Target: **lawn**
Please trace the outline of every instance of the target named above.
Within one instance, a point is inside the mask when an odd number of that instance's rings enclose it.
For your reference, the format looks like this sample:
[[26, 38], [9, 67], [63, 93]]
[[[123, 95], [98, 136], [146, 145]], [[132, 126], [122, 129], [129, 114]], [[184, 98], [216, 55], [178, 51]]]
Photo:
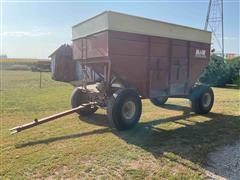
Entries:
[[26, 71], [1, 71], [1, 129], [0, 150], [1, 156], [0, 179], [22, 179], [45, 178], [53, 179], [66, 178], [93, 178], [97, 176], [100, 179], [178, 179], [207, 179], [205, 171], [208, 154], [220, 146], [236, 142], [240, 137], [240, 121], [239, 117], [240, 93], [239, 89], [232, 89], [214, 88], [215, 102], [212, 112], [206, 115], [196, 115], [190, 112], [188, 101], [183, 99], [170, 99], [165, 107], [161, 108], [156, 107], [147, 100], [143, 100], [143, 111], [140, 122], [134, 129], [124, 132], [120, 132], [110, 127], [104, 110], [98, 110], [95, 115], [85, 118], [81, 118], [74, 114], [49, 123], [32, 128], [14, 135], [10, 135], [9, 128], [31, 121], [35, 118], [39, 118], [69, 109], [69, 100], [73, 87], [68, 84], [52, 81], [49, 73], [43, 73], [42, 89], [39, 88], [39, 74]]

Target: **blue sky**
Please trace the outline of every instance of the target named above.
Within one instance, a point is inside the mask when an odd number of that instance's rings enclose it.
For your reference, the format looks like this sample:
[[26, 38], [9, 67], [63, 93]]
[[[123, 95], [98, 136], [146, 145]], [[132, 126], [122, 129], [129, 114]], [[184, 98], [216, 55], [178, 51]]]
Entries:
[[[106, 10], [110, 10], [145, 17], [203, 29], [204, 27], [208, 4], [208, 0], [196, 1], [178, 1], [154, 1], [148, 2], [140, 1], [136, 2], [132, 1], [124, 2], [115, 1], [109, 2], [72, 2], [64, 1], [66, 2], [26, 2], [10, 2], [4, 1], [2, 4], [2, 28], [3, 32], [1, 34], [3, 45], [2, 49], [4, 54], [6, 54], [10, 57], [44, 58], [47, 58], [50, 53], [63, 43], [71, 43], [71, 27], [76, 24], [101, 12]], [[224, 26], [225, 34], [225, 51], [239, 54], [239, 9], [239, 0], [234, 1], [226, 0], [224, 2], [224, 18], [225, 22]]]

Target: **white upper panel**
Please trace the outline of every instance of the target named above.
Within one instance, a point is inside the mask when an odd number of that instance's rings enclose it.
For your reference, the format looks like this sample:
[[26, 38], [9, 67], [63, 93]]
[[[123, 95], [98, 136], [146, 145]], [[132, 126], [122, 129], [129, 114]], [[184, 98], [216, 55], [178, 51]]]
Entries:
[[123, 14], [109, 11], [106, 11], [102, 13], [87, 20], [72, 27], [72, 36], [73, 40], [106, 30], [112, 30], [126, 32], [155, 36], [171, 38], [199, 42], [207, 43], [211, 44], [211, 32], [198, 29], [169, 23], [148, 19], [140, 17]]

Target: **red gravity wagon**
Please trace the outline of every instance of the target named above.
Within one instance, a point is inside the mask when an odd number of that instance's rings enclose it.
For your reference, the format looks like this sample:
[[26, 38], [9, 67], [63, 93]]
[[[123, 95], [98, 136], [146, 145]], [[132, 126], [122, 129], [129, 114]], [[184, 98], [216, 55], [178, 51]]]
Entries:
[[72, 45], [63, 45], [51, 55], [52, 61], [53, 79], [68, 82], [72, 84], [76, 87], [71, 96], [71, 104], [73, 109], [17, 127], [12, 129], [13, 132], [18, 132], [31, 127], [44, 123], [62, 116], [76, 112], [83, 116], [92, 115], [98, 108], [102, 108], [106, 109], [108, 118], [118, 130], [125, 130], [131, 128], [138, 123], [141, 115], [142, 107], [141, 99], [149, 99], [155, 106], [163, 106], [166, 101], [170, 98], [186, 98], [190, 100], [192, 109], [196, 114], [204, 114], [209, 112], [213, 106], [214, 96], [212, 89], [207, 86], [196, 84], [199, 77], [203, 70], [208, 64], [210, 56], [211, 32], [184, 26], [119, 13], [106, 11], [72, 27]]

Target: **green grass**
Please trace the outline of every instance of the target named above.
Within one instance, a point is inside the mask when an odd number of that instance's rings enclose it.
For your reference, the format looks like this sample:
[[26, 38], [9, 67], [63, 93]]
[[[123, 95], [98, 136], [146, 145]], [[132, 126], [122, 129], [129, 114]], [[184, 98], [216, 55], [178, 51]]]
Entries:
[[214, 151], [217, 146], [233, 143], [240, 137], [240, 121], [239, 117], [240, 95], [238, 89], [226, 89], [214, 88], [215, 98], [215, 103], [211, 113], [203, 116], [190, 113], [188, 101], [181, 99], [170, 99], [164, 108], [155, 107], [147, 100], [143, 100], [143, 111], [140, 122], [135, 128], [129, 131], [121, 132], [111, 129], [104, 110], [98, 110], [95, 115], [87, 118], [80, 118], [75, 114], [60, 119], [43, 125], [38, 126], [15, 135], [10, 135], [9, 128], [31, 121], [35, 118], [40, 118], [69, 108], [69, 98], [73, 88], [68, 84], [52, 81], [49, 74], [44, 74], [43, 81], [43, 87], [39, 89], [39, 74], [25, 71], [3, 71], [1, 79], [2, 106], [1, 123], [1, 138], [0, 142], [1, 156], [0, 179], [6, 179], [59, 178], [93, 178], [97, 176], [100, 179], [169, 179], [206, 179], [204, 171], [208, 153]]

